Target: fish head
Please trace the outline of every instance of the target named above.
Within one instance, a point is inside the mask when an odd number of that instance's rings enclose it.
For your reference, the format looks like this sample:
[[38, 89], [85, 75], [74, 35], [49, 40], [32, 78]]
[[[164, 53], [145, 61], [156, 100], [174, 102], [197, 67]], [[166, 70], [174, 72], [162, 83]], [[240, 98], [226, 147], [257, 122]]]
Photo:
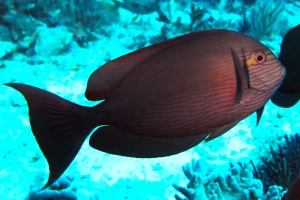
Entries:
[[284, 79], [286, 74], [286, 69], [276, 57], [269, 49], [265, 48], [257, 49], [250, 52], [250, 57], [246, 58], [245, 65], [245, 69], [248, 81], [249, 88], [253, 90], [260, 91], [269, 91], [271, 90], [275, 92], [279, 87]]

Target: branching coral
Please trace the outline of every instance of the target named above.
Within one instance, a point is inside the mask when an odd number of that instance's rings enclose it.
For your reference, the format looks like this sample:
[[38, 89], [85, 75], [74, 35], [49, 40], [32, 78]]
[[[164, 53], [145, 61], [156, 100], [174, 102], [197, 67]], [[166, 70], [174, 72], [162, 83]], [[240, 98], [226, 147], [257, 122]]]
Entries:
[[248, 6], [250, 6], [256, 3], [256, 0], [243, 0], [244, 3]]
[[200, 7], [198, 3], [191, 1], [187, 2], [183, 2], [179, 1], [180, 2], [167, 2], [161, 3], [160, 7], [156, 10], [159, 16], [157, 20], [164, 23], [161, 32], [161, 36], [163, 40], [175, 37], [184, 34], [197, 31], [209, 29], [209, 25], [207, 22], [209, 14], [208, 10], [202, 7]]
[[231, 19], [226, 19], [220, 14], [212, 14], [213, 9], [209, 9], [206, 7], [212, 7], [213, 5], [209, 6], [205, 4], [217, 4], [220, 10], [224, 9], [226, 6], [230, 5], [230, 1], [210, 2], [188, 1], [173, 1], [165, 2], [160, 4], [156, 11], [159, 16], [157, 20], [164, 23], [161, 30], [161, 36], [163, 40], [175, 37], [184, 34], [192, 32], [214, 29], [225, 29], [230, 27], [231, 23]]
[[251, 27], [250, 23], [247, 21], [246, 16], [246, 12], [244, 12], [243, 16], [243, 20], [237, 25], [239, 25], [238, 27], [238, 31], [245, 34], [249, 32]]
[[[213, 172], [213, 168], [208, 168], [204, 166], [206, 166], [202, 160], [197, 161], [193, 160], [192, 161], [192, 165], [189, 164], [189, 163], [182, 167], [183, 171], [186, 176], [190, 181], [188, 185], [187, 184], [187, 189], [183, 187], [177, 185], [173, 185], [175, 188], [190, 200], [203, 199], [203, 200], [208, 199], [207, 195], [211, 195], [213, 196], [215, 194], [206, 194], [206, 190], [205, 185], [207, 185], [211, 183], [217, 178], [217, 174], [215, 173], [211, 173]], [[174, 197], [178, 200], [183, 200], [177, 195]]]
[[185, 198], [183, 198], [178, 195], [174, 196], [178, 200], [229, 200], [233, 199], [238, 200], [254, 200], [258, 199], [267, 200], [278, 200], [282, 197], [284, 192], [282, 187], [275, 186], [269, 187], [268, 191], [263, 195], [263, 186], [261, 181], [257, 179], [253, 178], [253, 174], [249, 165], [238, 163], [238, 165], [230, 164], [230, 168], [226, 174], [223, 168], [220, 172], [210, 167], [207, 168], [208, 164], [201, 161], [197, 161], [193, 160], [192, 165], [188, 164], [183, 167], [183, 171], [188, 179], [189, 179], [189, 183], [186, 188], [178, 185], [174, 185], [175, 188], [185, 196]]
[[251, 13], [251, 24], [253, 32], [253, 36], [258, 39], [261, 39], [265, 37], [269, 37], [275, 34], [280, 34], [280, 33], [285, 25], [284, 24], [286, 19], [281, 17], [282, 15], [282, 11], [284, 10], [284, 6], [285, 2], [280, 0], [279, 1], [273, 0], [264, 0], [262, 1], [258, 1], [257, 0], [255, 8], [254, 6]]
[[275, 149], [271, 146], [270, 150], [271, 152], [271, 157], [261, 157], [262, 163], [257, 169], [251, 161], [254, 169], [254, 176], [262, 180], [264, 187], [267, 188], [272, 185], [280, 185], [285, 189], [289, 189], [292, 183], [298, 175], [300, 171], [300, 156], [299, 158], [300, 150], [300, 139], [298, 133], [289, 137], [286, 135], [284, 136], [285, 140], [285, 144], [278, 145], [278, 149], [274, 150]]

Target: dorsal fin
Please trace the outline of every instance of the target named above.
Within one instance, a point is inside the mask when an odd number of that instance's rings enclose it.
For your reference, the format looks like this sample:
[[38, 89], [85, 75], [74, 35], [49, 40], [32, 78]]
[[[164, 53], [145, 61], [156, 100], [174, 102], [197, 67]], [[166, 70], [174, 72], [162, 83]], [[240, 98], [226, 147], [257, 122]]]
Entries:
[[88, 81], [87, 88], [85, 95], [87, 99], [95, 101], [105, 99], [128, 74], [137, 66], [144, 61], [156, 54], [162, 51], [185, 42], [210, 34], [216, 33], [216, 31], [205, 31], [193, 33], [175, 38], [141, 49], [120, 57], [105, 64], [92, 73]]

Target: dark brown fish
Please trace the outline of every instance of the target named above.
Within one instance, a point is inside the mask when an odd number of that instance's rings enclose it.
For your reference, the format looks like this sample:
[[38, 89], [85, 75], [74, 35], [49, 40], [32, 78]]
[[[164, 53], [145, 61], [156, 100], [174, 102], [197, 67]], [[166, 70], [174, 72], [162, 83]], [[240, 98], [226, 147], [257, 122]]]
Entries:
[[88, 107], [77, 105], [54, 94], [25, 84], [11, 83], [5, 84], [19, 90], [25, 97], [28, 103], [31, 128], [41, 149], [49, 164], [50, 172], [49, 179], [45, 187], [49, 186], [64, 172], [76, 155], [85, 139], [94, 128], [101, 125], [92, 135], [90, 139], [90, 145], [94, 148], [108, 153], [132, 157], [149, 158], [173, 155], [189, 149], [204, 140], [208, 141], [226, 132], [241, 120], [257, 110], [269, 100], [281, 83], [285, 75], [285, 69], [268, 48], [252, 38], [235, 32], [223, 30], [213, 30], [193, 33], [163, 42], [134, 52], [109, 62], [94, 72], [89, 79], [85, 96], [90, 100], [106, 100], [93, 107]]
[[288, 190], [284, 195], [282, 198], [282, 200], [299, 200], [300, 198], [300, 175], [298, 175], [298, 177], [294, 180], [293, 181], [291, 184], [290, 188], [288, 188]]
[[281, 49], [279, 59], [284, 66], [285, 66], [288, 73], [282, 84], [278, 90], [271, 99], [274, 104], [278, 106], [287, 108], [295, 105], [299, 101], [300, 97], [300, 25], [297, 26], [288, 31], [288, 32], [284, 37], [281, 45]]

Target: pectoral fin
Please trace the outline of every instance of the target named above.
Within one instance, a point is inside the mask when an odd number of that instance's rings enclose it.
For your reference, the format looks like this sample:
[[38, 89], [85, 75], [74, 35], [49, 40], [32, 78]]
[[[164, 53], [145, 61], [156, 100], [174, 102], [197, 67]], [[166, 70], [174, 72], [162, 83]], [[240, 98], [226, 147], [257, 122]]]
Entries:
[[217, 129], [210, 134], [205, 140], [205, 142], [207, 142], [218, 137], [228, 131], [238, 123], [240, 121], [236, 121], [234, 122], [229, 124]]
[[256, 125], [257, 127], [259, 123], [262, 115], [263, 114], [264, 106], [262, 107], [256, 111], [257, 117], [257, 121]]

